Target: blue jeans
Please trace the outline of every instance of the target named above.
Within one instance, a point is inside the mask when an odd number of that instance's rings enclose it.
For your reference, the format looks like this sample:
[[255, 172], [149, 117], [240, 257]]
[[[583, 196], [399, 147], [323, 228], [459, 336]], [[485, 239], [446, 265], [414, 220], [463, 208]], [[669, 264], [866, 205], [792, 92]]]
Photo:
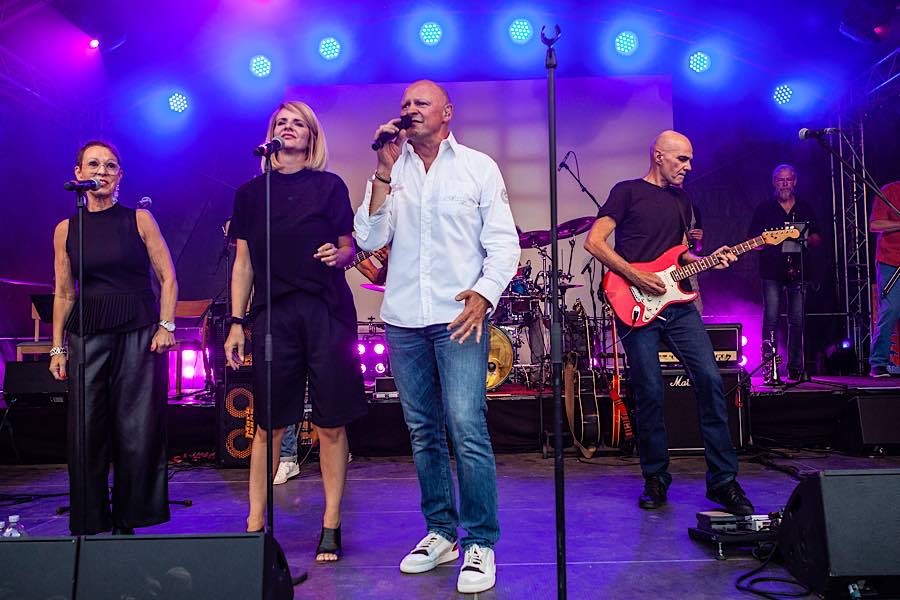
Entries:
[[696, 394], [701, 435], [704, 442], [707, 468], [706, 481], [707, 489], [715, 489], [736, 478], [738, 466], [737, 456], [732, 443], [728, 426], [726, 400], [724, 396], [722, 381], [714, 356], [712, 346], [696, 308], [691, 303], [670, 305], [659, 314], [665, 319], [657, 318], [644, 327], [631, 329], [619, 321], [623, 344], [629, 361], [630, 371], [629, 383], [635, 398], [638, 441], [642, 473], [645, 478], [658, 476], [667, 487], [670, 483], [668, 445], [664, 419], [664, 383], [658, 356], [659, 340], [664, 340], [685, 367]]
[[291, 425], [286, 428], [281, 444], [280, 451], [280, 458], [282, 462], [297, 461], [298, 454], [297, 449], [298, 442], [297, 427], [296, 425]]
[[[486, 325], [479, 343], [472, 334], [463, 345], [451, 340], [445, 323], [419, 328], [402, 328], [386, 324], [386, 338], [390, 353], [392, 368], [406, 422], [410, 432], [412, 450], [421, 492], [421, 507], [429, 531], [438, 533], [450, 541], [457, 541], [457, 526], [462, 526], [468, 534], [461, 542], [464, 549], [473, 544], [492, 548], [499, 538], [495, 461], [487, 428], [486, 377], [489, 336]], [[458, 513], [446, 434], [448, 429], [453, 443], [460, 497]]]
[[782, 289], [786, 290], [787, 298], [788, 332], [788, 369], [792, 371], [799, 371], [803, 369], [803, 343], [805, 292], [800, 282], [783, 282], [776, 280], [762, 279], [764, 307], [762, 336], [763, 341], [769, 340], [771, 333], [775, 331], [776, 349], [777, 347], [777, 329], [781, 306], [781, 299]]
[[891, 338], [900, 315], [900, 282], [893, 286], [887, 298], [881, 298], [881, 292], [897, 268], [883, 263], [879, 262], [876, 269], [878, 297], [878, 307], [876, 325], [872, 340], [869, 362], [871, 367], [881, 366], [887, 367], [890, 362]]

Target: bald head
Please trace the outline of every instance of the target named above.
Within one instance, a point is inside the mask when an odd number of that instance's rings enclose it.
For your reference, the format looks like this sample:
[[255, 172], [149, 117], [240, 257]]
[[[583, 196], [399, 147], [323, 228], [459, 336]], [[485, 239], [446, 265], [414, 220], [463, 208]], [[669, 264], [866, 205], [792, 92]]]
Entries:
[[684, 135], [673, 130], [667, 130], [660, 133], [655, 139], [651, 147], [650, 168], [646, 179], [656, 184], [664, 187], [668, 185], [681, 187], [687, 172], [691, 170], [691, 163], [693, 156], [693, 150], [690, 140]]
[[421, 144], [437, 144], [449, 136], [449, 123], [452, 117], [453, 109], [447, 90], [432, 80], [419, 80], [408, 86], [404, 92], [401, 104], [401, 116], [410, 115], [414, 125], [405, 131], [405, 136], [414, 147]]
[[449, 94], [445, 88], [439, 84], [431, 80], [423, 79], [414, 82], [407, 87], [404, 93], [405, 97], [414, 87], [417, 91], [429, 94], [438, 94], [442, 99], [444, 104], [450, 104], [450, 99]]

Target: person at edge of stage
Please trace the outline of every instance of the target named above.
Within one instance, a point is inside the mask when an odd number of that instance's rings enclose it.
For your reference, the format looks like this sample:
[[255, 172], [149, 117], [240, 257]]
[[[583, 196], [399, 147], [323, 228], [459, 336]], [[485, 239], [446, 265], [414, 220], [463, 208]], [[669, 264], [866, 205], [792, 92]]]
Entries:
[[[357, 315], [343, 268], [353, 260], [355, 249], [351, 235], [353, 215], [347, 187], [338, 176], [325, 170], [328, 153], [324, 131], [312, 108], [300, 101], [290, 101], [281, 103], [269, 119], [266, 138], [283, 137], [286, 146], [272, 157], [271, 192], [271, 246], [272, 420], [273, 470], [278, 470], [278, 452], [285, 429], [301, 420], [307, 381], [312, 402], [312, 421], [317, 429], [325, 502], [322, 528], [316, 552], [317, 562], [336, 561], [342, 556], [341, 511], [349, 452], [345, 426], [368, 412], [357, 354]], [[243, 363], [245, 348], [244, 311], [253, 287], [252, 322], [253, 381], [255, 393], [254, 416], [257, 427], [251, 446], [247, 531], [262, 531], [265, 521], [266, 493], [266, 383], [265, 340], [267, 295], [266, 283], [265, 174], [244, 183], [236, 192], [230, 233], [236, 240], [236, 258], [233, 266], [231, 324], [224, 348], [228, 365], [235, 370]]]
[[[760, 248], [759, 274], [762, 281], [764, 310], [763, 315], [762, 338], [764, 342], [776, 337], [775, 349], [764, 343], [762, 361], [771, 360], [770, 352], [777, 352], [777, 328], [782, 306], [782, 292], [786, 293], [788, 324], [788, 378], [796, 381], [805, 377], [803, 351], [805, 303], [811, 272], [807, 247], [790, 240], [778, 246], [764, 246]], [[809, 224], [802, 233], [811, 248], [819, 246], [821, 241], [813, 208], [806, 202], [797, 198], [795, 190], [798, 178], [796, 169], [788, 164], [780, 164], [772, 171], [773, 196], [757, 206], [751, 219], [747, 237], [759, 236], [764, 230], [784, 227], [786, 223], [800, 222]], [[792, 248], [798, 251], [786, 252]]]
[[[670, 484], [668, 445], [663, 412], [664, 386], [658, 351], [660, 339], [664, 340], [685, 367], [695, 390], [707, 465], [706, 496], [733, 514], [752, 515], [753, 507], [737, 480], [738, 462], [729, 431], [723, 385], [710, 342], [699, 314], [692, 304], [676, 303], [665, 307], [654, 320], [642, 327], [632, 327], [619, 320], [620, 335], [630, 366], [630, 385], [635, 397], [638, 441], [642, 474], [646, 483], [637, 503], [643, 509], [655, 509], [665, 505]], [[688, 137], [674, 131], [664, 131], [653, 141], [649, 169], [644, 178], [619, 182], [613, 188], [585, 242], [585, 249], [609, 268], [648, 295], [662, 295], [667, 288], [656, 274], [635, 269], [631, 263], [652, 261], [674, 246], [687, 243], [690, 226], [690, 199], [681, 187], [691, 167], [693, 149]], [[738, 257], [724, 245], [713, 253], [719, 260], [718, 268], [727, 268]], [[695, 262], [699, 258], [689, 251], [681, 256], [681, 263]], [[607, 241], [614, 230], [616, 243], [614, 250]]]
[[[900, 285], [893, 285], [885, 297], [883, 293], [887, 284], [900, 264], [900, 217], [880, 199], [876, 197], [869, 223], [869, 230], [878, 234], [876, 250], [877, 301], [878, 305], [875, 329], [872, 336], [871, 349], [869, 360], [871, 377], [881, 378], [891, 376], [887, 368], [890, 363], [891, 339], [900, 317]], [[900, 181], [888, 184], [881, 189], [885, 197], [900, 210]]]
[[[59, 222], [54, 233], [55, 294], [53, 304], [53, 331], [50, 370], [56, 380], [69, 379], [68, 427], [69, 517], [72, 535], [88, 535], [111, 530], [113, 534], [130, 535], [137, 528], [160, 524], [169, 520], [165, 416], [168, 383], [167, 352], [174, 344], [174, 314], [178, 288], [172, 258], [158, 226], [150, 211], [125, 207], [118, 202], [118, 189], [124, 173], [119, 151], [109, 142], [93, 140], [79, 148], [74, 173], [77, 179], [97, 179], [99, 187], [86, 193], [83, 230], [84, 276], [76, 296], [75, 282], [78, 276], [78, 214]], [[83, 416], [76, 413], [82, 388], [79, 373], [82, 334], [85, 343]], [[151, 285], [151, 268], [160, 282], [161, 294], [159, 307]], [[114, 473], [110, 508], [108, 481], [110, 462]], [[80, 331], [78, 303], [83, 302], [84, 330]], [[83, 417], [83, 447], [78, 442]], [[63, 336], [68, 334], [68, 351]]]
[[[273, 485], [282, 485], [292, 478], [300, 475], [300, 463], [298, 459], [298, 429], [297, 424], [286, 427], [281, 444], [278, 468], [273, 478]], [[388, 264], [389, 248], [385, 247], [376, 251], [355, 266], [369, 281], [376, 285], [384, 285]], [[378, 259], [380, 266], [376, 265], [372, 258]]]
[[[391, 134], [397, 137], [378, 151], [376, 169], [367, 186], [365, 199], [355, 214], [355, 231], [360, 247], [370, 250], [391, 243], [391, 261], [381, 313], [391, 354], [392, 368], [410, 435], [427, 533], [399, 563], [403, 573], [421, 573], [459, 558], [458, 526], [462, 526], [468, 534], [460, 540], [465, 556], [457, 581], [459, 593], [476, 593], [492, 588], [497, 580], [494, 546], [499, 538], [495, 461], [486, 425], [486, 367], [489, 343], [486, 319], [515, 273], [521, 253], [505, 186], [497, 164], [485, 154], [460, 144], [449, 129], [454, 110], [446, 89], [431, 81], [417, 81], [406, 88], [401, 101], [401, 115], [409, 115], [414, 123], [409, 129], [398, 131], [399, 118], [379, 126], [374, 135]], [[444, 427], [453, 440], [460, 494], [458, 511]]]

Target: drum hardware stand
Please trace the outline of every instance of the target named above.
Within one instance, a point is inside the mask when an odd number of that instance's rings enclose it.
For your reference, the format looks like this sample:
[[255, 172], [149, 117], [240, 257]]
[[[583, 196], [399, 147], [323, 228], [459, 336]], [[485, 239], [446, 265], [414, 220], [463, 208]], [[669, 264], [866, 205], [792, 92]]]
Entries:
[[548, 139], [550, 184], [551, 266], [554, 275], [550, 282], [550, 302], [553, 307], [551, 315], [551, 354], [554, 409], [554, 458], [556, 513], [556, 531], [557, 597], [564, 600], [567, 596], [566, 573], [564, 478], [564, 469], [562, 439], [562, 334], [560, 326], [560, 316], [557, 304], [559, 293], [556, 275], [558, 267], [557, 196], [556, 141], [556, 105], [555, 72], [557, 65], [557, 60], [553, 45], [559, 40], [561, 33], [559, 26], [555, 24], [555, 33], [548, 37], [545, 33], [545, 28], [541, 27], [541, 40], [547, 47], [545, 63], [548, 80]]

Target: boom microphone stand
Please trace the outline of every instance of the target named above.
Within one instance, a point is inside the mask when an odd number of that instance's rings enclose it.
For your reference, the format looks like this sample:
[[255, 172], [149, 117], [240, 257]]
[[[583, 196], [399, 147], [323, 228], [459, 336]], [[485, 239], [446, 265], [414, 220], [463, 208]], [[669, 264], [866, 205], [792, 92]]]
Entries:
[[551, 276], [550, 284], [551, 304], [551, 346], [552, 386], [554, 402], [554, 450], [556, 518], [557, 574], [557, 594], [560, 599], [566, 599], [566, 568], [564, 494], [564, 470], [562, 440], [562, 401], [561, 397], [562, 377], [562, 345], [559, 308], [558, 270], [559, 258], [558, 254], [557, 209], [556, 126], [555, 70], [558, 65], [553, 45], [561, 35], [560, 27], [555, 24], [555, 34], [551, 37], [545, 36], [545, 27], [541, 28], [541, 40], [547, 47], [545, 63], [548, 79], [548, 113], [550, 192]]

